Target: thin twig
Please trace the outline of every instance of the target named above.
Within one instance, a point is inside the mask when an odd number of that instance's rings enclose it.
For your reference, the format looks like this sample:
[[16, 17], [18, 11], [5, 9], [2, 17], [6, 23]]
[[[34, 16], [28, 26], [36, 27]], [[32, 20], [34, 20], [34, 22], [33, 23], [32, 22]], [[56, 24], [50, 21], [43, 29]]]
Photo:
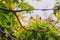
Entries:
[[0, 9], [1, 10], [11, 12], [18, 12], [27, 11], [38, 10], [43, 10], [41, 11], [50, 10], [60, 10], [60, 9], [56, 8], [46, 9], [32, 9], [20, 10], [12, 10], [1, 8]]
[[0, 29], [0, 33], [1, 32], [4, 34], [8, 35], [10, 38], [14, 39], [16, 39], [9, 34], [6, 34], [5, 32]]
[[21, 27], [25, 29], [26, 30], [27, 30], [21, 23], [17, 15], [16, 16], [16, 12], [13, 12], [17, 19]]

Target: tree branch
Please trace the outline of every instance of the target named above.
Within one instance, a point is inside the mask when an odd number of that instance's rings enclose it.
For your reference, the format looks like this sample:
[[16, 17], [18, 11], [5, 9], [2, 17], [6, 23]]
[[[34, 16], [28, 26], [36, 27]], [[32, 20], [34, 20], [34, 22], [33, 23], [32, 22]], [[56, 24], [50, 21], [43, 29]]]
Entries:
[[[15, 39], [12, 35], [8, 34], [7, 34], [10, 38]], [[1, 33], [6, 34], [5, 32], [0, 29], [0, 31]]]
[[17, 15], [16, 16], [16, 12], [13, 12], [17, 19], [21, 27], [25, 29], [26, 30], [27, 30], [21, 23]]
[[32, 9], [20, 10], [10, 10], [2, 8], [0, 8], [0, 10], [11, 12], [18, 12], [27, 11], [38, 10], [46, 11], [47, 10], [60, 10], [60, 9], [56, 8], [46, 9]]

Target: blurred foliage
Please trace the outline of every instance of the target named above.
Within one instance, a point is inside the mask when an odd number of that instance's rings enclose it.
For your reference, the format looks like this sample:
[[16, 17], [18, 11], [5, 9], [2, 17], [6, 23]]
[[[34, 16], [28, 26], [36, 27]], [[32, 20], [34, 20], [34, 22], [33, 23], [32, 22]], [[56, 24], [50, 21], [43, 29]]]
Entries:
[[13, 34], [17, 39], [22, 40], [60, 40], [60, 35], [58, 34], [60, 34], [56, 28], [52, 26], [47, 22], [46, 21], [44, 22], [29, 22], [30, 29], [27, 31], [23, 29], [18, 32], [17, 32]]
[[[28, 26], [25, 27], [26, 28], [26, 30], [24, 28], [22, 28], [17, 19], [16, 16], [13, 14], [13, 12], [3, 11], [3, 10], [0, 10], [0, 29], [2, 29], [2, 31], [4, 31], [6, 33], [5, 35], [4, 33], [0, 32], [0, 40], [14, 40], [14, 39], [12, 39], [7, 34], [11, 34], [14, 38], [17, 38], [15, 40], [60, 40], [60, 34], [59, 31], [54, 27], [51, 24], [50, 25], [48, 21], [41, 22], [37, 20], [37, 21], [30, 22], [28, 23]], [[19, 2], [19, 0], [2, 0], [0, 1], [0, 8], [8, 9], [8, 10], [14, 10], [15, 8], [20, 8], [21, 10], [26, 10], [26, 9], [34, 9], [34, 7], [30, 5], [29, 3], [25, 2], [24, 0], [21, 0], [21, 2]], [[20, 19], [21, 18], [21, 19], [25, 17], [22, 16], [21, 13], [20, 14], [18, 12], [16, 13], [17, 17]], [[39, 19], [39, 18], [36, 18], [36, 19]], [[26, 12], [28, 12], [27, 10]], [[57, 17], [59, 17], [57, 16]], [[20, 15], [20, 16], [19, 16]]]
[[[59, 18], [60, 20], [60, 10], [54, 10], [54, 13], [58, 20]], [[56, 2], [54, 8], [60, 9], [60, 2]]]

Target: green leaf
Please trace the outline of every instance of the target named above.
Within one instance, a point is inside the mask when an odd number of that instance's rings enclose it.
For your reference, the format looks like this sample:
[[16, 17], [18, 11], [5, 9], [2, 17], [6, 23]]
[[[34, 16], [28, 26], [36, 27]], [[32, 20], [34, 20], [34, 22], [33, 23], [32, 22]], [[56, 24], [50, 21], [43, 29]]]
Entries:
[[34, 8], [34, 7], [30, 5], [26, 2], [22, 2], [24, 3], [20, 3], [19, 7], [23, 10], [30, 9]]

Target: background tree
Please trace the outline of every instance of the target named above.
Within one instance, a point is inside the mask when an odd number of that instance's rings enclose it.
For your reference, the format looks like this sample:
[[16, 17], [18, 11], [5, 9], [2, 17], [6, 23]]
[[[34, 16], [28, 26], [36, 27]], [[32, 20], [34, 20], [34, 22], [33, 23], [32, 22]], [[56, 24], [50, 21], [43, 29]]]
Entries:
[[[1, 10], [0, 10], [0, 40], [60, 40], [60, 35], [59, 35], [60, 34], [56, 28], [52, 26], [51, 24], [50, 25], [48, 21], [40, 22], [39, 21], [33, 21], [33, 22], [30, 22], [28, 23], [28, 27], [25, 28], [25, 27], [24, 27], [21, 25], [21, 22], [19, 21], [19, 19], [22, 19], [24, 17], [21, 15], [22, 14], [21, 11], [23, 11], [26, 10], [26, 12], [31, 12], [31, 11], [29, 11], [27, 9], [34, 9], [35, 8], [28, 3], [23, 0], [21, 0], [19, 1], [19, 0], [2, 0], [0, 1], [0, 8]], [[19, 10], [15, 10], [15, 8], [20, 8], [21, 10], [19, 12], [15, 12]], [[20, 13], [19, 12], [20, 12]], [[19, 16], [20, 15], [20, 16]]]

